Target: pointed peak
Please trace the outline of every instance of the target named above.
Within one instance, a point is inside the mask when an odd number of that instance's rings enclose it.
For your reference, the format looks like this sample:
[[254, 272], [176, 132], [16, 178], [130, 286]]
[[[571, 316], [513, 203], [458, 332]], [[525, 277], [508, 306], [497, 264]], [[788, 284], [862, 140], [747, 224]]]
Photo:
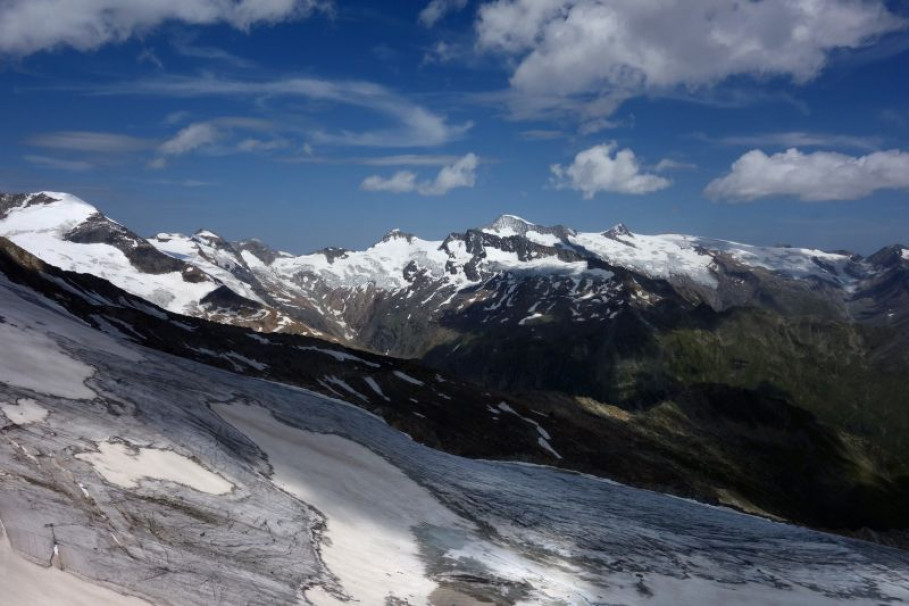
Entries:
[[535, 224], [516, 215], [508, 214], [502, 214], [486, 227], [490, 229], [512, 228], [513, 229], [518, 226], [530, 227], [536, 225]]
[[525, 235], [528, 230], [535, 227], [534, 224], [518, 216], [509, 214], [502, 214], [491, 223], [481, 228], [481, 231], [498, 235], [502, 237], [519, 236]]
[[404, 232], [397, 228], [395, 228], [385, 234], [381, 240], [381, 242], [388, 242], [396, 240], [405, 240], [408, 242], [412, 242], [416, 237], [415, 235], [410, 233]]
[[149, 238], [162, 242], [167, 242], [173, 240], [184, 240], [189, 239], [186, 235], [176, 232], [160, 232]]
[[613, 238], [624, 236], [632, 236], [633, 234], [625, 224], [620, 222], [612, 227], [607, 231], [602, 234], [606, 236]]
[[509, 224], [513, 223], [518, 222], [531, 226], [535, 224], [519, 216], [511, 214], [503, 214], [498, 217], [494, 223], [505, 223]]
[[23, 208], [61, 203], [70, 207], [77, 208], [89, 209], [93, 212], [98, 212], [95, 207], [81, 199], [73, 195], [63, 192], [41, 191], [41, 192], [13, 194], [0, 193], [0, 210], [8, 210], [18, 207]]
[[230, 245], [242, 255], [243, 252], [247, 252], [257, 258], [266, 265], [270, 265], [278, 258], [286, 258], [295, 256], [292, 254], [274, 249], [257, 238], [251, 238], [233, 242]]
[[224, 240], [219, 235], [209, 230], [203, 229], [198, 229], [193, 235], [193, 237], [199, 239], [199, 238], [209, 240]]
[[891, 267], [902, 263], [909, 260], [909, 248], [899, 244], [896, 244], [885, 247], [868, 257], [868, 261], [874, 265], [884, 267]]

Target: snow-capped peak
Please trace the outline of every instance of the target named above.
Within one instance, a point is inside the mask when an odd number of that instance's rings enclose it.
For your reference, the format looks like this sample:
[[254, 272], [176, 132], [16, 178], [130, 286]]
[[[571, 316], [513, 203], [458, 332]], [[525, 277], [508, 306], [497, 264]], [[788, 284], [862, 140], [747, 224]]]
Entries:
[[384, 235], [380, 242], [388, 242], [394, 240], [405, 240], [409, 242], [413, 241], [417, 237], [415, 235], [410, 233], [404, 232], [398, 228], [394, 228]]
[[615, 225], [603, 234], [609, 237], [615, 238], [623, 236], [631, 236], [633, 235], [629, 228], [625, 224], [620, 222]]
[[203, 229], [199, 229], [194, 233], [194, 237], [200, 239], [212, 240], [217, 241], [224, 241], [222, 237], [215, 233], [209, 230]]
[[502, 237], [509, 237], [518, 235], [523, 236], [531, 228], [536, 225], [516, 215], [504, 214], [491, 223], [480, 229], [487, 233], [493, 233]]
[[99, 212], [95, 207], [75, 196], [65, 193], [44, 191], [23, 196], [8, 196], [8, 207], [0, 215], [3, 219], [2, 234], [8, 237], [21, 233], [53, 233], [61, 236], [74, 228]]

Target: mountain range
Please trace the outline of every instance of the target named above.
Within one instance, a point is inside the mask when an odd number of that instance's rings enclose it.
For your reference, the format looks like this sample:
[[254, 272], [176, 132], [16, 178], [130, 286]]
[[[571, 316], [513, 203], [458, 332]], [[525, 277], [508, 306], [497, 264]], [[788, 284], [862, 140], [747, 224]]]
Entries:
[[681, 499], [553, 467], [559, 456], [574, 460], [569, 422], [411, 362], [360, 352], [301, 335], [259, 332], [168, 312], [93, 275], [60, 270], [6, 240], [0, 240], [0, 557], [4, 604], [142, 605], [405, 604], [644, 604], [681, 603], [868, 604], [909, 600], [909, 558], [904, 551]]
[[[424, 444], [460, 455], [544, 463], [762, 515], [903, 545], [909, 517], [909, 393], [903, 386], [909, 359], [909, 249], [895, 244], [867, 257], [786, 246], [761, 247], [693, 236], [636, 234], [621, 224], [597, 234], [537, 225], [511, 215], [435, 242], [393, 230], [363, 252], [332, 248], [301, 255], [275, 250], [257, 240], [231, 242], [206, 229], [190, 235], [163, 232], [145, 239], [71, 194], [45, 192], [0, 195], [0, 233], [9, 251], [22, 250], [61, 270], [94, 276], [90, 292], [108, 292], [101, 314], [89, 297], [74, 297], [67, 307], [95, 327], [126, 334], [143, 345], [236, 372], [298, 385], [370, 410]], [[136, 297], [129, 305], [112, 304], [112, 287]]]

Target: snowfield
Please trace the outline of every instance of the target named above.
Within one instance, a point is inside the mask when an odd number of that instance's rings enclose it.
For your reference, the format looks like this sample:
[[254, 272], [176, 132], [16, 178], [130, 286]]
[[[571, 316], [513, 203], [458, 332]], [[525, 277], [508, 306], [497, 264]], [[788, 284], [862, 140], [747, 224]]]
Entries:
[[[909, 553], [769, 521], [547, 467], [466, 459], [429, 449], [353, 405], [300, 389], [231, 373], [156, 352], [94, 330], [44, 298], [0, 276], [3, 346], [14, 340], [17, 355], [0, 355], [0, 522], [0, 586], [5, 604], [16, 606], [42, 603], [237, 605], [376, 603], [438, 604], [496, 602], [506, 604], [877, 604], [909, 599]], [[521, 417], [535, 426], [544, 449], [548, 431], [533, 419]]]
[[176, 313], [191, 313], [203, 297], [219, 286], [212, 282], [187, 283], [180, 272], [157, 274], [140, 273], [121, 250], [106, 244], [93, 244], [70, 242], [63, 238], [68, 232], [98, 213], [97, 209], [75, 196], [57, 192], [39, 192], [58, 201], [47, 204], [26, 205], [11, 210], [0, 222], [0, 234], [50, 264], [66, 270], [92, 274], [104, 279], [129, 292]]
[[[433, 341], [404, 343], [399, 351], [389, 350], [369, 313], [435, 328], [446, 314], [479, 324], [533, 326], [547, 315], [570, 323], [611, 323], [625, 307], [648, 308], [660, 303], [659, 286], [645, 284], [651, 279], [669, 281], [676, 294], [722, 309], [749, 295], [738, 272], [760, 272], [762, 280], [785, 280], [798, 290], [816, 283], [847, 299], [863, 280], [879, 270], [866, 260], [844, 254], [783, 246], [763, 247], [679, 234], [637, 235], [620, 224], [604, 232], [580, 232], [561, 226], [541, 226], [509, 214], [484, 227], [451, 234], [443, 240], [426, 240], [394, 229], [368, 249], [356, 251], [332, 248], [301, 255], [272, 250], [255, 239], [232, 243], [205, 229], [190, 235], [162, 232], [148, 239], [128, 239], [128, 246], [144, 248], [138, 256], [122, 245], [70, 242], [73, 228], [102, 224], [115, 231], [124, 227], [107, 219], [88, 203], [66, 193], [44, 192], [29, 195], [0, 217], [0, 233], [53, 266], [97, 276], [170, 311], [273, 332], [293, 332], [324, 337], [357, 347], [407, 357], [417, 355]], [[185, 264], [183, 272], [171, 271], [173, 258]]]

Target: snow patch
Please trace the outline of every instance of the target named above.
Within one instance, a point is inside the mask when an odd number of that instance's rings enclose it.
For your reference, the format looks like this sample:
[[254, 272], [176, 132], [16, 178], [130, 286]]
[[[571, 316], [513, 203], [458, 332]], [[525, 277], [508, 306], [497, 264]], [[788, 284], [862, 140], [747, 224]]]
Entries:
[[9, 421], [17, 425], [23, 425], [40, 422], [47, 418], [49, 411], [40, 405], [34, 400], [27, 398], [19, 399], [17, 404], [0, 403], [0, 411], [2, 411]]
[[36, 392], [71, 399], [92, 399], [97, 394], [85, 385], [85, 381], [93, 375], [94, 369], [64, 353], [51, 338], [34, 330], [24, 330], [9, 323], [2, 323], [0, 327], [0, 382]]
[[99, 474], [112, 483], [125, 488], [137, 488], [143, 479], [158, 480], [179, 483], [201, 492], [216, 495], [228, 494], [234, 486], [219, 475], [207, 470], [192, 460], [173, 451], [154, 448], [142, 448], [132, 449], [121, 442], [104, 441], [97, 444], [98, 452], [80, 453], [74, 456], [79, 459], [91, 464]]
[[0, 522], [0, 582], [3, 603], [12, 606], [44, 605], [91, 606], [150, 606], [150, 602], [134, 597], [125, 596], [110, 589], [93, 584], [53, 566], [45, 567], [30, 562], [20, 556], [13, 550], [2, 522]]
[[525, 325], [527, 322], [543, 317], [543, 314], [539, 313], [534, 313], [522, 319], [517, 323], [520, 325]]
[[374, 368], [379, 368], [381, 365], [377, 363], [367, 361], [363, 359], [348, 353], [340, 351], [312, 346], [297, 346], [296, 348], [302, 351], [314, 351], [331, 357], [340, 362], [353, 361]]
[[424, 386], [425, 383], [401, 371], [396, 370], [392, 373], [399, 378], [409, 383], [419, 386]]
[[[296, 429], [277, 421], [265, 408], [218, 404], [213, 406], [216, 412], [259, 446], [266, 454], [274, 470], [273, 483], [321, 511], [326, 518], [326, 540], [321, 547], [322, 558], [329, 570], [338, 577], [344, 591], [352, 600], [361, 604], [409, 603], [426, 604], [437, 585], [427, 575], [413, 530], [416, 525], [469, 528], [473, 526], [446, 508], [428, 491], [380, 456], [356, 442], [331, 434], [322, 434]], [[306, 598], [318, 606], [335, 605], [343, 603], [323, 590], [314, 588], [306, 592]]]
[[363, 379], [372, 390], [378, 395], [383, 398], [387, 401], [390, 401], [390, 398], [386, 396], [379, 385], [373, 377], [368, 376], [364, 376]]
[[320, 382], [331, 387], [331, 385], [337, 386], [349, 393], [365, 401], [370, 400], [365, 396], [356, 390], [343, 380], [332, 375], [326, 375]]

